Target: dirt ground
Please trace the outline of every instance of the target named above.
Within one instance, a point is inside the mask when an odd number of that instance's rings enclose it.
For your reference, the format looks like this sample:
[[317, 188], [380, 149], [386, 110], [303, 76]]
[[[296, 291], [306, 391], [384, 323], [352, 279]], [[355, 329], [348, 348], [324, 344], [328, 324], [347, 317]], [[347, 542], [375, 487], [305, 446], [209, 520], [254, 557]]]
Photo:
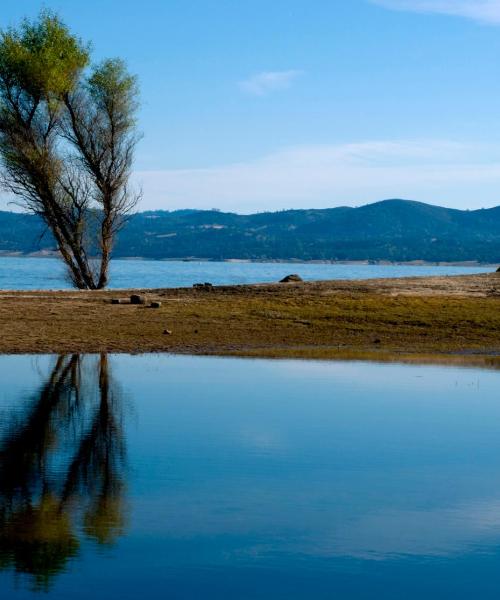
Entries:
[[[89, 292], [71, 291], [0, 291], [0, 353], [176, 352], [181, 353], [315, 358], [362, 357], [387, 358], [394, 355], [417, 356], [453, 356], [455, 361], [487, 359], [494, 362], [500, 354], [500, 274], [491, 273], [467, 276], [438, 277], [227, 286], [199, 289], [194, 288]], [[145, 294], [148, 302], [157, 301], [162, 303], [160, 308], [128, 304], [111, 304], [112, 298], [127, 298], [133, 293]]]

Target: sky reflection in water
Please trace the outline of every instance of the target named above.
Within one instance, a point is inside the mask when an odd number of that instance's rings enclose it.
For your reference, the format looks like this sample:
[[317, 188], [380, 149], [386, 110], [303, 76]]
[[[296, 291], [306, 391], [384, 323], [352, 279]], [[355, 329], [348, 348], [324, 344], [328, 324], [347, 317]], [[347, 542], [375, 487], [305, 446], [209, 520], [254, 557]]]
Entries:
[[333, 598], [498, 597], [500, 556], [500, 373], [486, 370], [388, 364], [249, 360], [161, 356], [103, 356], [0, 357], [0, 598], [36, 598], [42, 591], [47, 598], [138, 598], [147, 591], [147, 598]]

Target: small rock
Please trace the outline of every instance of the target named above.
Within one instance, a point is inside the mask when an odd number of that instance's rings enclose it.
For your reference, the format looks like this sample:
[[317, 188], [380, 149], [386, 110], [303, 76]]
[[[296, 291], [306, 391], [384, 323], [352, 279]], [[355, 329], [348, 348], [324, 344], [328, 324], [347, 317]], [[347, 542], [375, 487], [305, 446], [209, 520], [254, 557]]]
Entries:
[[210, 282], [206, 282], [204, 283], [196, 283], [192, 286], [196, 289], [209, 290], [210, 290], [213, 288], [213, 284], [209, 283]]
[[497, 267], [499, 268], [495, 271], [498, 273], [500, 273], [500, 267]]
[[171, 335], [172, 333], [172, 331], [167, 329], [166, 328], [163, 332], [164, 335]]
[[111, 304], [116, 305], [125, 304], [129, 304], [130, 302], [131, 301], [125, 298], [114, 298], [112, 299], [111, 300]]
[[146, 304], [147, 298], [146, 300], [146, 296], [134, 294], [130, 296], [130, 303], [136, 305], [142, 305]]
[[378, 339], [376, 339], [372, 342], [375, 344], [381, 344], [381, 340], [377, 338]]
[[281, 283], [294, 282], [301, 282], [304, 280], [297, 274], [290, 274], [282, 279], [280, 282]]
[[156, 309], [161, 308], [162, 304], [161, 302], [157, 301], [152, 301], [150, 305], [151, 307]]

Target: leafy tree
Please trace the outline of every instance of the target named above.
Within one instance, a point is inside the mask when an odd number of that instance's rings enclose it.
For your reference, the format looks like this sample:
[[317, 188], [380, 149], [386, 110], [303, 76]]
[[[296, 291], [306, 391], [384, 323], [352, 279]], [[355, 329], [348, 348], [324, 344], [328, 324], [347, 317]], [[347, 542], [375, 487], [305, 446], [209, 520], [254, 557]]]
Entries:
[[106, 286], [113, 243], [116, 233], [138, 200], [138, 194], [130, 190], [129, 181], [135, 147], [138, 140], [135, 117], [138, 105], [138, 89], [136, 79], [128, 73], [124, 62], [113, 58], [90, 68], [90, 47], [75, 36], [57, 16], [45, 11], [34, 21], [24, 20], [19, 27], [0, 32], [0, 155], [3, 164], [2, 183], [7, 190], [16, 196], [18, 204], [41, 217], [53, 235], [75, 286], [81, 289], [100, 289]]

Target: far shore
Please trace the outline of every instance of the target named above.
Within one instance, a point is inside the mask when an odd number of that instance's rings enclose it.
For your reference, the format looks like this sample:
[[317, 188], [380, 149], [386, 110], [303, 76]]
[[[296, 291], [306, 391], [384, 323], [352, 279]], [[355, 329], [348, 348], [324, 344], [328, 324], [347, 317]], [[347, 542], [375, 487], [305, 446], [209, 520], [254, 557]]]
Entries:
[[[499, 263], [483, 263], [476, 261], [426, 261], [422, 260], [402, 261], [373, 260], [369, 259], [363, 260], [304, 260], [291, 258], [289, 259], [247, 259], [235, 258], [217, 259], [202, 257], [155, 258], [137, 256], [128, 256], [126, 257], [116, 257], [113, 261], [129, 261], [134, 260], [139, 261], [162, 262], [210, 262], [237, 263], [296, 264], [298, 265], [303, 264], [308, 265], [313, 264], [367, 266], [421, 266], [430, 267], [434, 266], [443, 267], [475, 267], [496, 269]], [[0, 251], [0, 258], [21, 258], [60, 259], [60, 254], [56, 251], [45, 251], [35, 252], [27, 254], [19, 252], [4, 252]]]
[[[139, 290], [147, 299], [147, 305], [112, 304], [112, 298], [126, 300], [138, 290], [74, 291], [0, 291], [0, 353], [93, 353], [108, 352], [141, 353], [154, 352], [284, 358], [400, 360], [406, 362], [437, 362], [453, 364], [481, 364], [500, 368], [500, 274], [488, 273], [479, 275], [418, 277], [348, 281], [332, 281], [191, 288]], [[151, 301], [162, 303], [159, 308], [149, 308]]]

